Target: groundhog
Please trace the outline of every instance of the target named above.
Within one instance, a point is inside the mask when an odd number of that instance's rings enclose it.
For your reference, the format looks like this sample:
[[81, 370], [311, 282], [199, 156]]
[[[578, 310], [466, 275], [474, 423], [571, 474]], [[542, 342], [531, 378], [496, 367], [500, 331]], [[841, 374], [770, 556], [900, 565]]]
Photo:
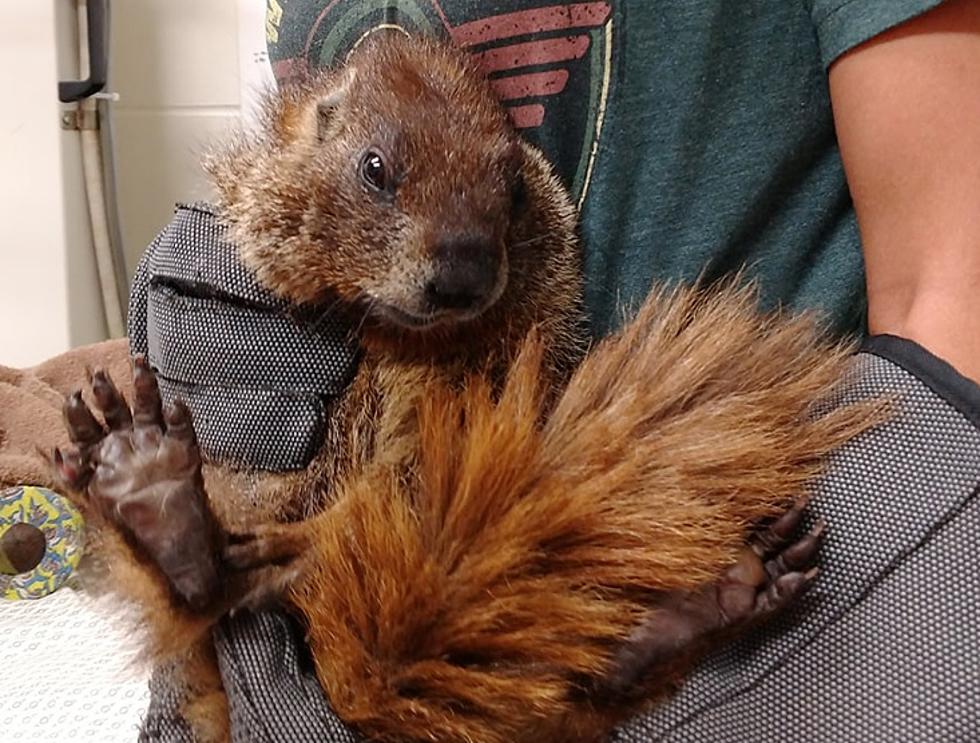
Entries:
[[334, 411], [324, 448], [306, 471], [262, 483], [266, 507], [257, 518], [234, 493], [208, 492], [188, 408], [162, 405], [150, 365], [136, 359], [132, 409], [102, 371], [91, 382], [102, 424], [76, 393], [65, 403], [67, 426], [76, 450], [54, 453], [56, 471], [97, 521], [114, 561], [115, 588], [145, 609], [154, 658], [184, 656], [190, 718], [200, 739], [226, 740], [229, 726], [207, 630], [230, 609], [282, 599], [303, 619], [321, 683], [337, 713], [369, 739], [388, 741], [600, 741], [621, 719], [668, 693], [706, 649], [794, 602], [813, 580], [822, 524], [795, 542], [804, 492], [827, 454], [872, 424], [874, 410], [859, 408], [814, 410], [842, 381], [850, 347], [823, 340], [810, 317], [759, 313], [751, 290], [736, 280], [717, 287], [655, 289], [622, 331], [589, 349], [585, 341], [576, 211], [542, 154], [519, 138], [484, 77], [466, 54], [440, 42], [388, 34], [362, 43], [345, 66], [271, 98], [261, 134], [243, 138], [209, 161], [230, 235], [261, 283], [294, 303], [323, 305], [348, 315], [364, 351], [357, 376]]

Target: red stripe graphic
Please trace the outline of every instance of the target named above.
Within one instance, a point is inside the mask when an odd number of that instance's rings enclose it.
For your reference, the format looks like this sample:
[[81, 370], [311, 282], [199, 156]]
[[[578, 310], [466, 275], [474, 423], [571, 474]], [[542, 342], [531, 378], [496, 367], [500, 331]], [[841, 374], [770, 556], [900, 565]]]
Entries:
[[514, 44], [476, 54], [475, 58], [486, 73], [534, 65], [565, 61], [581, 58], [589, 48], [591, 38], [586, 35], [575, 36]]
[[[591, 38], [585, 31], [603, 25], [611, 15], [611, 2], [581, 2], [564, 5], [554, 5], [492, 16], [451, 27], [439, 0], [431, 0], [433, 7], [455, 43], [463, 48], [535, 34], [567, 30], [580, 31], [558, 38], [512, 43], [475, 54], [476, 60], [487, 74], [512, 70], [535, 65], [544, 65], [567, 62], [582, 58], [590, 48]], [[558, 95], [566, 88], [570, 76], [567, 68], [547, 71], [512, 75], [490, 81], [497, 95], [502, 101]], [[301, 76], [308, 71], [306, 63], [317, 29], [340, 0], [328, 0], [309, 31], [302, 55], [294, 59], [282, 60], [273, 65], [277, 79]], [[545, 107], [541, 103], [509, 107], [508, 111], [516, 127], [523, 129], [540, 126], [544, 121]]]
[[569, 78], [568, 70], [561, 69], [554, 71], [523, 74], [496, 79], [490, 82], [498, 98], [502, 100], [509, 100], [537, 96], [546, 96], [558, 94], [563, 91]]
[[508, 112], [516, 128], [521, 129], [537, 127], [541, 125], [543, 121], [545, 111], [543, 105], [537, 104], [512, 107], [508, 108]]
[[[610, 2], [586, 2], [567, 5], [557, 5], [534, 9], [503, 14], [461, 24], [450, 31], [454, 41], [461, 46], [468, 46], [528, 34], [576, 28], [591, 28], [603, 24], [611, 13]], [[438, 0], [434, 0], [435, 7], [441, 12]]]

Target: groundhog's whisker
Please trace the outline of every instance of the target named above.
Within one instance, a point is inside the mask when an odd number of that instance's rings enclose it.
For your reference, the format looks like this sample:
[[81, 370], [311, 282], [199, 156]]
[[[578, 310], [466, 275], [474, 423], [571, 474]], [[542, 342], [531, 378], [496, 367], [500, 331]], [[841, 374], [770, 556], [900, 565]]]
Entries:
[[367, 319], [373, 312], [378, 305], [378, 300], [375, 298], [368, 295], [368, 300], [365, 306], [361, 319], [354, 332], [354, 337], [359, 336]]
[[342, 297], [335, 297], [328, 305], [323, 308], [319, 314], [317, 322], [320, 322], [328, 319], [333, 313], [344, 301]]
[[526, 240], [517, 242], [510, 245], [508, 249], [517, 249], [535, 245], [550, 239], [551, 236], [547, 235], [541, 235]]

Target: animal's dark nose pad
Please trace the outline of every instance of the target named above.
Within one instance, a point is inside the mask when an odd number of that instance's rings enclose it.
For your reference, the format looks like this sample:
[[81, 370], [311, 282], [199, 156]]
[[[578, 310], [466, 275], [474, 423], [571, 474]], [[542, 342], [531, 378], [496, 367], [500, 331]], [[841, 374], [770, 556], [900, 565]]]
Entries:
[[500, 265], [500, 254], [493, 241], [487, 236], [466, 234], [439, 241], [435, 251], [436, 272], [425, 288], [426, 299], [433, 310], [466, 310], [476, 308], [492, 293], [497, 282]]
[[452, 277], [440, 276], [428, 283], [425, 289], [427, 301], [434, 310], [464, 310], [471, 309], [479, 304], [485, 294], [480, 289], [460, 283]]

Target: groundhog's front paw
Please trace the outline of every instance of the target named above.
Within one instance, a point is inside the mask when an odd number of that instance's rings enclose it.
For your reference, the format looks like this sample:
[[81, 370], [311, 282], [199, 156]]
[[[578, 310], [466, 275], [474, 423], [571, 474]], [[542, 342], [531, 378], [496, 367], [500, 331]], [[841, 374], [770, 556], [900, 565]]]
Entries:
[[55, 449], [54, 462], [57, 473], [66, 486], [87, 496], [88, 504], [114, 524], [140, 553], [155, 563], [166, 576], [174, 592], [194, 610], [205, 610], [222, 591], [219, 578], [220, 532], [207, 503], [201, 471], [201, 460], [189, 410], [180, 401], [164, 409], [155, 377], [144, 358], [134, 360], [134, 403], [132, 410], [106, 373], [96, 370], [91, 379], [92, 393], [105, 424], [98, 420], [77, 391], [66, 400], [64, 414], [70, 439], [76, 448], [64, 451]]
[[698, 591], [666, 595], [649, 617], [620, 649], [614, 658], [611, 672], [600, 684], [599, 692], [608, 698], [629, 698], [642, 692], [644, 679], [659, 667], [669, 664], [678, 658], [691, 657], [713, 639], [732, 636], [792, 605], [802, 596], [815, 579], [817, 572], [815, 565], [824, 532], [825, 523], [821, 522], [799, 540], [793, 541], [805, 511], [806, 501], [802, 499], [772, 524], [759, 533], [735, 564], [717, 581]]
[[232, 605], [232, 610], [239, 608], [256, 609], [280, 599], [292, 584], [301, 578], [307, 567], [310, 543], [309, 538], [310, 531], [306, 522], [288, 524], [268, 524], [257, 527], [249, 532], [229, 535], [229, 542], [223, 553], [224, 564], [231, 570], [238, 571], [242, 579], [242, 587]]
[[787, 512], [772, 524], [760, 532], [742, 554], [736, 565], [729, 569], [720, 581], [706, 591], [708, 605], [717, 607], [717, 630], [737, 630], [746, 625], [761, 621], [789, 607], [800, 598], [815, 580], [817, 573], [816, 562], [825, 531], [825, 523], [821, 520], [802, 538], [794, 539], [806, 508], [806, 500], [800, 500]]

